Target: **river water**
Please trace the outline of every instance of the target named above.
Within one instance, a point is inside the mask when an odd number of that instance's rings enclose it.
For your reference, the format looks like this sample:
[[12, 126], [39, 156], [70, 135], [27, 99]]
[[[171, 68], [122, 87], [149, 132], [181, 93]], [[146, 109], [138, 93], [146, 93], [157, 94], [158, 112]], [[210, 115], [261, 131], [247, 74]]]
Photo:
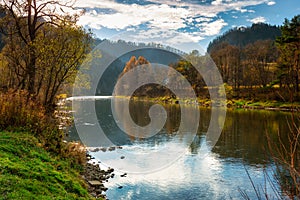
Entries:
[[[188, 140], [189, 133], [179, 133], [178, 129], [181, 117], [181, 109], [179, 105], [163, 105], [168, 116], [164, 127], [160, 132], [149, 138], [140, 138], [128, 135], [119, 128], [111, 108], [111, 98], [93, 101], [78, 101], [73, 107], [77, 114], [76, 127], [70, 129], [71, 138], [78, 139], [76, 129], [80, 131], [81, 139], [83, 130], [88, 134], [96, 130], [97, 123], [91, 120], [90, 112], [96, 112], [96, 120], [106, 136], [112, 144], [119, 147], [112, 151], [99, 151], [91, 154], [100, 161], [102, 166], [115, 168], [115, 176], [104, 185], [109, 188], [106, 193], [109, 199], [184, 199], [242, 199], [240, 190], [245, 191], [252, 200], [257, 198], [249, 177], [250, 176], [255, 186], [261, 190], [266, 190], [270, 197], [276, 198], [272, 187], [279, 188], [274, 178], [274, 165], [271, 161], [268, 152], [268, 145], [266, 134], [276, 141], [278, 137], [278, 133], [285, 134], [289, 131], [288, 123], [292, 115], [287, 112], [258, 110], [227, 110], [225, 122], [222, 132], [215, 145], [205, 149], [208, 128], [211, 120], [211, 110], [203, 108], [200, 109], [190, 105], [185, 105], [190, 109], [196, 109], [200, 114], [198, 130], [192, 141]], [[130, 101], [130, 116], [137, 125], [144, 126], [150, 123], [148, 112], [153, 103], [138, 101]], [[269, 177], [269, 181], [264, 182], [267, 174]], [[93, 142], [98, 139], [94, 136]], [[143, 171], [140, 169], [148, 169]]]

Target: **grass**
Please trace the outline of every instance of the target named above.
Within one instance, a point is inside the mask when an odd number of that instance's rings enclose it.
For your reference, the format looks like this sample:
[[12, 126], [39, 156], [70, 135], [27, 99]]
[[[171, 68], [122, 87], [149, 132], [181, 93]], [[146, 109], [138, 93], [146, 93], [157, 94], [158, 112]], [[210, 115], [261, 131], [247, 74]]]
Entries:
[[[295, 110], [300, 109], [300, 102], [284, 102], [273, 100], [265, 101], [261, 101], [242, 99], [228, 99], [226, 103], [227, 103], [227, 107], [234, 108], [261, 109], [267, 109], [284, 110], [288, 110], [290, 111], [294, 109]], [[169, 97], [154, 97], [150, 98], [146, 97], [134, 97], [133, 100], [156, 102], [175, 104], [177, 100]], [[212, 102], [210, 99], [204, 98], [198, 98], [198, 104], [202, 107], [210, 107]], [[183, 102], [187, 104], [190, 104], [194, 102], [190, 99], [184, 99]], [[120, 97], [123, 98], [125, 97]]]
[[84, 185], [84, 181], [80, 177], [79, 172], [79, 168], [71, 167], [72, 166], [69, 160], [60, 158], [51, 154], [43, 149], [36, 138], [31, 135], [33, 134], [20, 133], [0, 132], [0, 199], [80, 199], [91, 199]]
[[295, 109], [299, 109], [300, 107], [300, 102], [283, 102], [272, 100], [274, 101], [258, 101], [239, 99], [234, 99], [227, 102], [234, 107], [238, 107], [251, 108], [256, 109], [254, 108], [259, 108], [263, 109], [272, 108], [281, 110], [282, 109], [286, 109], [290, 110]]

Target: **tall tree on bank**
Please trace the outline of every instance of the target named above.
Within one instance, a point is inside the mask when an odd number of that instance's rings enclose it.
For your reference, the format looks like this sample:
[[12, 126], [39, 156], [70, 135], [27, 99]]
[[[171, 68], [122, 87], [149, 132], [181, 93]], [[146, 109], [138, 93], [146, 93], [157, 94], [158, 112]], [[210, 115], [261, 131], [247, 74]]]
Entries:
[[241, 66], [241, 52], [240, 48], [237, 47], [229, 44], [230, 43], [223, 42], [216, 46], [211, 52], [211, 56], [214, 61], [220, 72], [224, 82], [232, 86], [235, 90], [238, 89], [241, 84], [242, 79]]
[[14, 79], [11, 86], [17, 89], [26, 89], [32, 96], [40, 98], [46, 106], [53, 104], [55, 95], [64, 82], [70, 79], [71, 75], [74, 75], [86, 53], [89, 48], [90, 40], [90, 34], [86, 33], [82, 28], [76, 25], [77, 20], [79, 15], [74, 10], [71, 3], [60, 3], [60, 1], [26, 0], [2, 0], [1, 5], [6, 15], [0, 20], [1, 29], [5, 36], [6, 45], [2, 52], [8, 63], [8, 67], [14, 75]]
[[278, 37], [276, 41], [280, 54], [279, 63], [280, 69], [280, 73], [279, 75], [281, 83], [287, 84], [288, 85], [292, 84], [293, 89], [299, 96], [299, 92], [300, 64], [300, 15], [297, 15], [290, 20], [286, 19], [281, 29], [282, 33], [282, 36]]

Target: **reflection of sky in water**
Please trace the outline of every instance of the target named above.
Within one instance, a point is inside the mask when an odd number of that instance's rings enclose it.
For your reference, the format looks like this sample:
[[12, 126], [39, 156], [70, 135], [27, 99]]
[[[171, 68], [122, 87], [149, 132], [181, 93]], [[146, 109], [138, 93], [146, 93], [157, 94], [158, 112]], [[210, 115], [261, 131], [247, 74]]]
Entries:
[[[239, 187], [247, 192], [251, 199], [256, 199], [255, 194], [245, 170], [246, 166], [255, 185], [260, 187], [264, 187], [264, 169], [269, 172], [272, 179], [272, 171], [266, 153], [263, 149], [263, 144], [267, 144], [264, 135], [266, 129], [275, 137], [278, 132], [285, 133], [288, 128], [286, 122], [288, 115], [287, 113], [275, 112], [240, 110], [227, 112], [226, 120], [223, 132], [216, 146], [211, 150], [205, 149], [205, 134], [209, 120], [209, 111], [205, 110], [201, 110], [201, 117], [199, 125], [199, 130], [195, 141], [190, 145], [185, 138], [185, 134], [178, 133], [176, 127], [172, 126], [177, 123], [176, 111], [175, 107], [170, 107], [168, 112], [173, 112], [173, 118], [170, 118], [169, 124], [163, 131], [151, 138], [137, 140], [133, 138], [127, 137], [126, 143], [122, 144], [123, 149], [118, 149], [114, 151], [99, 152], [95, 153], [95, 157], [100, 159], [103, 164], [109, 167], [116, 165], [122, 170], [130, 169], [134, 171], [138, 169], [149, 168], [159, 169], [152, 173], [144, 173], [140, 174], [132, 173], [128, 173], [127, 177], [119, 177], [124, 173], [119, 171], [113, 172], [117, 175], [105, 185], [109, 188], [107, 195], [109, 199], [241, 199], [241, 195], [238, 190]], [[102, 115], [98, 115], [99, 123], [106, 126], [110, 129], [117, 126], [111, 123], [113, 119], [110, 112], [101, 106]], [[109, 131], [111, 138], [119, 138], [118, 133], [119, 129], [112, 129], [117, 132]], [[140, 112], [134, 113], [133, 118], [142, 119], [146, 117]], [[83, 126], [92, 127], [94, 123], [83, 122]], [[149, 152], [163, 152], [163, 155], [150, 155]], [[272, 194], [269, 183], [267, 185], [267, 191]], [[176, 152], [180, 152], [184, 155], [177, 155]], [[121, 156], [126, 156], [122, 160]], [[143, 157], [148, 162], [144, 162]], [[119, 186], [124, 187], [119, 190]], [[121, 144], [115, 143], [116, 146]], [[176, 159], [173, 159], [175, 154]]]
[[[182, 157], [170, 166], [154, 173], [142, 174], [128, 174], [127, 177], [120, 177], [121, 172], [116, 172], [116, 175], [114, 179], [110, 179], [106, 185], [109, 189], [107, 195], [109, 199], [231, 199], [229, 198], [240, 199], [241, 197], [238, 191], [238, 187], [245, 189], [249, 192], [250, 196], [254, 198], [250, 182], [249, 182], [244, 168], [241, 163], [230, 163], [220, 160], [219, 159], [217, 154], [209, 152], [205, 157], [201, 157], [201, 155], [194, 155], [187, 153]], [[262, 183], [263, 174], [262, 170], [254, 167], [248, 168], [253, 180], [257, 183]], [[119, 190], [118, 186], [124, 187]]]
[[[248, 178], [243, 164], [237, 159], [223, 159], [217, 154], [206, 149], [203, 136], [199, 141], [203, 145], [195, 152], [190, 152], [187, 148], [184, 154], [171, 162], [170, 165], [164, 167], [151, 173], [142, 173], [138, 174], [132, 173], [128, 173], [126, 177], [119, 177], [125, 172], [115, 171], [116, 176], [105, 184], [109, 189], [107, 195], [109, 199], [240, 199], [241, 197], [238, 188], [246, 190], [251, 198], [256, 198], [250, 182]], [[159, 156], [145, 159], [150, 163], [146, 163], [141, 159], [134, 159], [138, 155], [145, 156], [152, 151], [159, 151], [167, 146], [171, 149], [179, 148], [181, 152], [186, 146], [183, 141], [174, 136], [173, 139], [166, 141], [160, 145], [147, 144], [140, 141], [133, 142], [133, 145], [125, 145], [122, 149], [118, 149], [114, 151], [98, 152], [93, 154], [96, 158], [100, 158], [102, 164], [113, 163], [107, 166], [122, 166], [126, 169], [133, 169], [137, 166], [142, 167], [149, 167], [149, 165], [158, 166], [169, 156], [174, 156], [172, 150], [165, 153], [165, 156]], [[260, 164], [255, 166], [246, 166], [254, 182], [258, 184], [263, 184], [263, 169]], [[272, 195], [270, 185], [267, 185], [267, 189]], [[126, 154], [125, 159], [120, 158]], [[122, 188], [117, 188], [122, 185]]]
[[[126, 145], [122, 146], [122, 149], [117, 149], [114, 151], [108, 151], [104, 152], [100, 151], [92, 154], [93, 156], [99, 159], [104, 165], [108, 166], [112, 166], [116, 170], [125, 172], [130, 173], [148, 173], [160, 170], [172, 164], [186, 153], [189, 149], [189, 137], [178, 135], [174, 135], [166, 141], [166, 137], [156, 137], [149, 140], [137, 140], [132, 142], [132, 145]], [[119, 159], [124, 155], [125, 159]], [[164, 134], [157, 134], [160, 135], [166, 135]]]

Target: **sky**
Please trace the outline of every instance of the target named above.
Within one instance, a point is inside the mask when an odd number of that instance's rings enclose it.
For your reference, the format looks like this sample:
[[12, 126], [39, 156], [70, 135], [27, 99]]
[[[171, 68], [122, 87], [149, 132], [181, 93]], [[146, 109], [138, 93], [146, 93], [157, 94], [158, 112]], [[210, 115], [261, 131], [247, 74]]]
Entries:
[[86, 28], [91, 29], [95, 36], [102, 39], [106, 38], [109, 39], [116, 38], [136, 42], [149, 42], [164, 43], [167, 45], [176, 47], [179, 43], [185, 44], [194, 43], [198, 44], [205, 50], [211, 40], [232, 28], [242, 26], [251, 26], [252, 23], [257, 23], [262, 22], [274, 25], [282, 25], [285, 18], [290, 19], [294, 16], [300, 14], [300, 0], [77, 0], [75, 7], [85, 9], [85, 14], [81, 16], [78, 23]]

